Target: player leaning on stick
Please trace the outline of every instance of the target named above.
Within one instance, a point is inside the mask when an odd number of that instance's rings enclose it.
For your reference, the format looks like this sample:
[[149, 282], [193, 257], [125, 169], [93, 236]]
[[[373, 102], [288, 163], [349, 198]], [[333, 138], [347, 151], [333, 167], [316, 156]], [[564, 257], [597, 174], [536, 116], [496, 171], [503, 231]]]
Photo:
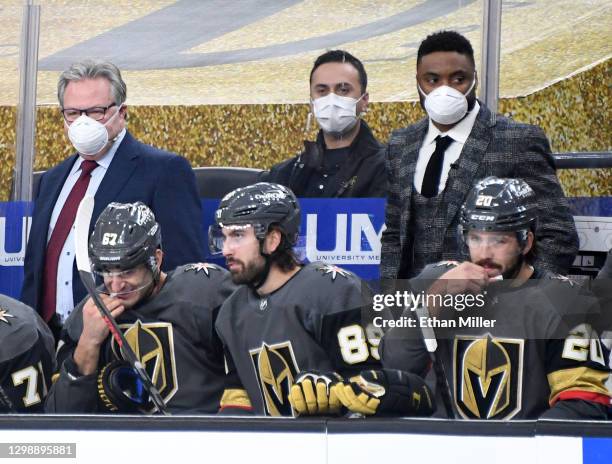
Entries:
[[[101, 297], [160, 393], [170, 412], [216, 413], [225, 380], [222, 347], [214, 331], [214, 321], [219, 307], [234, 289], [228, 272], [217, 266], [205, 263], [183, 265], [168, 273], [160, 271], [163, 255], [160, 229], [151, 210], [141, 202], [127, 204], [112, 203], [103, 211], [95, 225], [89, 247], [93, 269], [102, 282]], [[92, 300], [88, 297], [71, 313], [62, 332], [58, 353], [58, 362], [61, 367], [46, 404], [47, 411], [69, 413], [117, 412], [122, 413], [148, 413], [154, 409], [139, 379], [129, 365], [120, 358], [118, 347]]]
[[[416, 321], [416, 327], [431, 323], [436, 325], [437, 355], [442, 360], [457, 417], [469, 419], [533, 419], [537, 418], [582, 419], [605, 419], [611, 395], [604, 384], [609, 374], [605, 361], [607, 354], [590, 322], [597, 319], [598, 302], [586, 290], [570, 280], [533, 266], [537, 207], [535, 193], [524, 180], [489, 177], [475, 184], [462, 209], [458, 234], [470, 261], [461, 262], [443, 262], [427, 266], [411, 283], [413, 291], [429, 295], [428, 318]], [[381, 346], [383, 366], [425, 375], [430, 367], [429, 356], [422, 339], [414, 335], [420, 329], [394, 328], [385, 334]], [[442, 303], [442, 301], [468, 301], [467, 296], [479, 297], [471, 307]], [[406, 311], [409, 317], [416, 312]]]
[[[378, 369], [368, 372], [386, 386], [386, 374], [381, 371], [377, 349], [378, 336], [361, 324], [361, 310], [367, 299], [362, 296], [363, 284], [357, 276], [337, 267], [317, 262], [301, 265], [292, 250], [297, 240], [300, 222], [300, 208], [292, 191], [278, 184], [260, 183], [235, 190], [224, 197], [215, 216], [216, 223], [209, 232], [211, 250], [223, 253], [233, 280], [239, 287], [222, 306], [217, 319], [216, 328], [224, 344], [230, 373], [237, 372], [241, 382], [226, 391], [221, 403], [222, 412], [244, 408], [260, 415], [283, 416], [315, 414], [336, 414], [342, 412], [341, 398], [334, 393], [343, 380], [366, 369]], [[367, 399], [380, 403], [384, 400], [384, 387], [380, 384], [374, 395], [364, 394]], [[410, 385], [401, 383], [407, 391]]]

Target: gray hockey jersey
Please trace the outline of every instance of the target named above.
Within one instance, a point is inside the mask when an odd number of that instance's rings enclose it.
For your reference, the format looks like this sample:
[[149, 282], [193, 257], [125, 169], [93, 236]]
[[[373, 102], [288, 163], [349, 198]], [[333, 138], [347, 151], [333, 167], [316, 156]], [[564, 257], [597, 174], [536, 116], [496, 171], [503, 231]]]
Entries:
[[335, 371], [346, 378], [359, 373], [362, 369], [375, 368], [380, 365], [377, 348], [380, 335], [362, 324], [361, 312], [368, 300], [369, 291], [356, 275], [334, 266], [317, 262], [306, 265], [279, 289], [269, 295], [261, 296], [248, 286], [241, 286], [222, 306], [215, 326], [225, 346], [228, 370], [237, 372], [241, 382], [240, 386], [246, 390], [254, 412], [261, 415], [282, 416], [292, 416], [294, 412], [288, 400], [288, 393], [298, 372], [315, 370], [323, 372]]
[[[216, 413], [225, 384], [225, 374], [222, 346], [214, 330], [215, 317], [220, 306], [235, 288], [227, 271], [216, 265], [205, 263], [198, 263], [181, 266], [169, 273], [165, 283], [157, 295], [118, 316], [117, 322], [158, 389], [170, 412]], [[46, 406], [47, 412], [76, 413], [109, 412], [99, 395], [97, 385], [101, 369], [112, 361], [120, 358], [120, 351], [114, 339], [110, 335], [102, 347], [96, 375], [80, 376], [73, 359], [73, 355], [82, 331], [82, 313], [83, 301], [70, 315], [63, 330], [58, 351], [59, 376], [51, 389]]]
[[[426, 349], [421, 332], [423, 325], [434, 329], [438, 345], [437, 353], [443, 364], [457, 417], [468, 419], [535, 419], [554, 406], [566, 400], [580, 400], [606, 407], [610, 404], [610, 393], [604, 385], [609, 373], [605, 361], [607, 353], [588, 320], [597, 309], [597, 301], [584, 289], [567, 279], [544, 272], [535, 272], [535, 278], [519, 287], [512, 287], [510, 282], [496, 282], [486, 286], [484, 304], [480, 307], [458, 311], [452, 308], [439, 310], [438, 315], [422, 319], [415, 311], [407, 310], [402, 316], [414, 320], [413, 327], [396, 327], [386, 333], [381, 343], [381, 354], [384, 367], [400, 369], [425, 376], [430, 368], [430, 356]], [[426, 267], [419, 276], [411, 281], [413, 288], [421, 292], [456, 263], [439, 263]]]

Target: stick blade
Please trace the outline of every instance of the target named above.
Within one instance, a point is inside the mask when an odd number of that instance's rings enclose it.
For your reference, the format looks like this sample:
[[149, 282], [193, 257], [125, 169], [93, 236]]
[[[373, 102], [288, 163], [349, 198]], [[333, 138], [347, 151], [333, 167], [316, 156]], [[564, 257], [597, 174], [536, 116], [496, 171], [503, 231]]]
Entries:
[[89, 228], [93, 213], [94, 205], [95, 201], [93, 196], [85, 196], [80, 203], [77, 212], [75, 220], [75, 248], [77, 269], [91, 274], [91, 268], [88, 251], [89, 233]]

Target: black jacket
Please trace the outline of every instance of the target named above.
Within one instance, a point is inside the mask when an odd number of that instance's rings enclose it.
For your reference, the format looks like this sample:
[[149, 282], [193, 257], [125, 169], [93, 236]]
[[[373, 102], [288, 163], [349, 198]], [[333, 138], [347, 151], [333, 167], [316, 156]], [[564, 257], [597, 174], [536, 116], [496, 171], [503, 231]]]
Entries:
[[[361, 126], [357, 136], [349, 147], [349, 154], [335, 174], [328, 174], [324, 165], [324, 156], [325, 144], [322, 131], [319, 131], [316, 142], [304, 141], [305, 150], [295, 157], [284, 161], [274, 166], [270, 170], [262, 173], [260, 180], [267, 182], [275, 182], [291, 188], [297, 197], [386, 197], [387, 181], [385, 163], [384, 146], [378, 142], [365, 122], [361, 120]], [[319, 190], [318, 185], [325, 185]]]

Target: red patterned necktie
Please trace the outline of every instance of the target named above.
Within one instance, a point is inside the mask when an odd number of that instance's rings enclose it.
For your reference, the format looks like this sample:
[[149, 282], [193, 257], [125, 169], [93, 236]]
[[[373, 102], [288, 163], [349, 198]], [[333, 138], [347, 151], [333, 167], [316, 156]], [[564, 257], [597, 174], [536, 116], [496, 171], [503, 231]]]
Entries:
[[74, 223], [78, 207], [87, 190], [91, 177], [91, 173], [98, 165], [96, 161], [84, 160], [81, 164], [81, 173], [79, 178], [73, 187], [64, 204], [56, 223], [47, 246], [43, 276], [43, 288], [42, 315], [45, 321], [49, 322], [56, 310], [56, 294], [58, 263], [61, 251]]

